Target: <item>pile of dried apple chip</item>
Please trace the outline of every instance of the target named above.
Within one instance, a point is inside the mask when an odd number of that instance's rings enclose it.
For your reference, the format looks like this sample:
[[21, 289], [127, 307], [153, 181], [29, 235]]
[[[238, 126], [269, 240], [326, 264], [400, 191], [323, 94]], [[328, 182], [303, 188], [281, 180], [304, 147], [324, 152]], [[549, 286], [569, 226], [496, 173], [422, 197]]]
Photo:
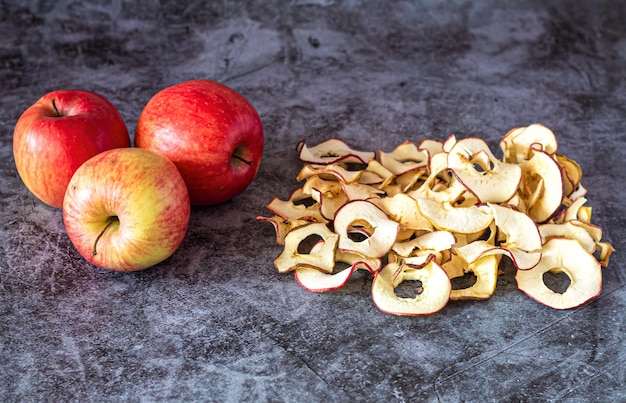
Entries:
[[[613, 249], [609, 242], [602, 242], [602, 229], [591, 223], [591, 208], [586, 205], [586, 190], [581, 184], [582, 170], [576, 162], [557, 152], [557, 142], [553, 132], [541, 124], [511, 129], [499, 142], [503, 158], [496, 158], [485, 141], [479, 138], [458, 139], [452, 135], [443, 142], [427, 139], [415, 144], [406, 140], [391, 152], [357, 151], [338, 139], [331, 139], [310, 147], [303, 141], [296, 146], [299, 157], [304, 165], [295, 180], [302, 183], [287, 200], [274, 199], [267, 205], [272, 217], [256, 217], [259, 221], [273, 223], [277, 241], [284, 249], [274, 262], [279, 273], [293, 272], [299, 284], [314, 293], [340, 289], [357, 269], [373, 274], [372, 299], [381, 311], [398, 315], [428, 315], [441, 310], [449, 300], [488, 299], [494, 294], [501, 256], [509, 257], [516, 268], [517, 287], [534, 300], [556, 309], [567, 309], [579, 306], [600, 294], [602, 286], [602, 266], [606, 266]], [[544, 273], [566, 273], [569, 278], [567, 289], [555, 291], [545, 284]], [[452, 279], [463, 277], [472, 272], [476, 282], [463, 288], [452, 287]], [[417, 286], [411, 295], [401, 295], [397, 289], [405, 281]]]

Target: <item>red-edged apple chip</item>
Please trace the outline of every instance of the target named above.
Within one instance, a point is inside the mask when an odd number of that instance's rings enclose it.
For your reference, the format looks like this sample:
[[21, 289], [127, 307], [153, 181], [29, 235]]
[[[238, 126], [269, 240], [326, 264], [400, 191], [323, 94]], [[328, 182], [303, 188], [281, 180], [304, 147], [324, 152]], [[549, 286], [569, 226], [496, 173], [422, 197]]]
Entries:
[[557, 149], [557, 141], [552, 131], [543, 125], [539, 124], [533, 124], [527, 127], [520, 127], [512, 129], [501, 138], [500, 146], [503, 152], [503, 157], [504, 161], [512, 163], [520, 163], [530, 158], [531, 148], [539, 149], [551, 155], [555, 153]]
[[[334, 234], [324, 223], [314, 223], [299, 227], [290, 231], [285, 237], [285, 244], [282, 253], [275, 259], [274, 264], [279, 273], [286, 273], [294, 270], [300, 267], [306, 267], [313, 268], [328, 273], [333, 271], [335, 264], [335, 253], [338, 240], [338, 235]], [[320, 236], [323, 246], [313, 249], [308, 253], [300, 253], [298, 250], [300, 243], [310, 236]]]
[[454, 207], [448, 202], [441, 202], [425, 199], [417, 199], [420, 212], [431, 221], [435, 228], [449, 232], [466, 234], [475, 233], [486, 229], [493, 220], [493, 215], [490, 209], [484, 205], [475, 205], [467, 207]]
[[279, 245], [284, 245], [284, 241], [286, 234], [294, 228], [311, 223], [311, 221], [305, 220], [287, 220], [280, 216], [276, 215], [270, 217], [258, 216], [256, 217], [257, 221], [262, 222], [267, 222], [273, 225], [275, 230], [276, 236], [276, 243]]
[[531, 150], [530, 159], [518, 165], [522, 168], [522, 178], [519, 189], [526, 206], [526, 213], [536, 222], [541, 223], [546, 221], [554, 215], [560, 207], [564, 197], [563, 188], [564, 188], [561, 170], [556, 160], [550, 155], [545, 152], [538, 150]]
[[473, 273], [476, 278], [475, 283], [467, 287], [451, 290], [450, 300], [465, 300], [469, 299], [476, 300], [488, 299], [492, 296], [496, 288], [499, 260], [498, 254], [485, 254], [468, 265], [461, 257], [454, 255], [450, 261], [442, 266], [447, 273], [451, 280], [458, 277], [461, 277], [467, 273]]
[[463, 185], [483, 203], [490, 202], [499, 203], [506, 202], [514, 196], [518, 188], [522, 176], [521, 168], [516, 164], [502, 163], [493, 155], [485, 141], [477, 138], [468, 138], [457, 141], [448, 155], [448, 166]]
[[[451, 283], [446, 273], [441, 266], [432, 260], [421, 268], [415, 268], [400, 262], [393, 262], [388, 264], [379, 272], [375, 275], [372, 285], [372, 295], [374, 303], [381, 311], [400, 316], [420, 316], [433, 314], [443, 309], [449, 300], [451, 289]], [[395, 291], [401, 283], [410, 281], [422, 283], [420, 287], [408, 296], [399, 296]]]
[[272, 199], [267, 206], [268, 210], [286, 220], [306, 220], [316, 222], [326, 222], [326, 219], [322, 215], [319, 208], [319, 204], [315, 203], [308, 205], [304, 203], [306, 200], [311, 198], [310, 194], [305, 194], [302, 188], [297, 188], [291, 195], [287, 201], [276, 198]]
[[[579, 306], [599, 295], [602, 287], [602, 274], [600, 265], [594, 256], [585, 251], [581, 245], [575, 240], [560, 238], [553, 238], [544, 245], [541, 261], [533, 268], [529, 270], [521, 270], [516, 273], [516, 280], [519, 289], [533, 299], [543, 304], [556, 309], [571, 309]], [[554, 291], [545, 284], [544, 275], [549, 272], [554, 273], [564, 273], [569, 277], [570, 283], [566, 290], [562, 292]]]
[[492, 209], [497, 229], [505, 236], [505, 241], [499, 245], [502, 248], [507, 249], [510, 253], [518, 269], [526, 270], [535, 258], [537, 263], [541, 255], [542, 241], [537, 224], [527, 215], [511, 208], [491, 203], [488, 205]]
[[[357, 200], [345, 204], [336, 212], [334, 223], [334, 230], [339, 236], [339, 241], [338, 246], [341, 251], [348, 251], [356, 253], [369, 258], [379, 258], [386, 254], [394, 243], [397, 237], [399, 227], [398, 223], [388, 218], [384, 212], [369, 201]], [[351, 232], [359, 232], [359, 235], [370, 234], [364, 239], [353, 240], [351, 236]], [[356, 231], [352, 229], [362, 227], [365, 231]]]
[[363, 171], [361, 170], [352, 171], [345, 168], [338, 164], [330, 164], [321, 166], [317, 166], [308, 164], [303, 167], [295, 179], [299, 182], [305, 180], [312, 176], [319, 176], [325, 179], [331, 177], [343, 183], [352, 183], [358, 181]]
[[[344, 286], [354, 271], [359, 270], [365, 270], [371, 273], [379, 271], [381, 267], [381, 259], [367, 259], [355, 254], [347, 253], [343, 253], [337, 249], [335, 256], [335, 266], [342, 264], [346, 265], [343, 269], [335, 270], [331, 273], [322, 272], [318, 270], [305, 267], [298, 268], [293, 272], [297, 282], [304, 288], [313, 292], [324, 292], [336, 290]], [[317, 252], [316, 250], [321, 244], [316, 244], [312, 251]]]
[[450, 249], [455, 244], [456, 240], [455, 236], [451, 232], [445, 231], [431, 231], [433, 232], [428, 232], [415, 238], [401, 242], [397, 242], [392, 246], [392, 250], [401, 256], [406, 257], [410, 256], [414, 250], [428, 250], [436, 252], [439, 252]]
[[426, 169], [428, 165], [429, 156], [426, 151], [420, 151], [415, 144], [408, 141], [405, 142], [396, 147], [392, 152], [388, 153], [379, 150], [379, 159], [381, 164], [395, 175], [400, 175], [413, 170], [422, 169]]
[[354, 150], [343, 141], [335, 138], [325, 141], [313, 147], [308, 147], [304, 141], [297, 143], [297, 150], [301, 161], [307, 163], [324, 165], [336, 163], [340, 162], [345, 163], [354, 163], [367, 164], [369, 160], [375, 158], [375, 152], [371, 151], [360, 151]]

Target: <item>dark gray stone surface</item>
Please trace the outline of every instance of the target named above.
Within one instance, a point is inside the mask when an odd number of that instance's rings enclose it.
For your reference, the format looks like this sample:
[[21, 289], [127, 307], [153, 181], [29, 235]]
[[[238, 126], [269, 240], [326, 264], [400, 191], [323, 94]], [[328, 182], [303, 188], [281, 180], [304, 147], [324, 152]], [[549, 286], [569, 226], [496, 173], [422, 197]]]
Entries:
[[[626, 137], [626, 4], [622, 1], [380, 1], [299, 0], [258, 2], [48, 1], [0, 2], [0, 182], [0, 401], [480, 401], [524, 401], [617, 402], [626, 400], [626, 374], [624, 221]], [[339, 291], [323, 294], [308, 293], [289, 276], [276, 273], [272, 260], [280, 253], [271, 225], [254, 221], [274, 195], [285, 199], [295, 187], [299, 164], [293, 147], [302, 138], [312, 144], [338, 136], [357, 148], [389, 151], [406, 139], [482, 136], [493, 145], [511, 128], [541, 122], [555, 131], [561, 152], [581, 163], [594, 222], [604, 228], [604, 236], [617, 250], [604, 274], [602, 295], [593, 302], [572, 311], [556, 311], [532, 301], [516, 289], [510, 264], [499, 278], [495, 295], [488, 301], [450, 303], [437, 315], [419, 318], [394, 317], [378, 311], [370, 298], [371, 277], [359, 276]], [[119, 109], [132, 133], [140, 110], [155, 92], [171, 84], [193, 78], [213, 78], [236, 88], [256, 106], [264, 123], [267, 144], [258, 178], [243, 194], [223, 205], [193, 209], [188, 236], [174, 256], [156, 267], [133, 274], [113, 273], [90, 266], [76, 252], [65, 234], [60, 211], [45, 206], [26, 191], [15, 170], [11, 148], [13, 127], [22, 111], [49, 90], [76, 88], [94, 90], [109, 98]]]

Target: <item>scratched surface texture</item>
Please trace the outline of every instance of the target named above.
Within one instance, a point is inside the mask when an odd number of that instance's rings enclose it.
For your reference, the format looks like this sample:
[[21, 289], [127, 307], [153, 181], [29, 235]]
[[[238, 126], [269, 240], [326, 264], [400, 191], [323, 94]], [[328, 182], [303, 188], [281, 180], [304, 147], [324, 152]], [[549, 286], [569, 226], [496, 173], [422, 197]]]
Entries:
[[[400, 402], [515, 401], [622, 402], [626, 400], [625, 245], [626, 99], [626, 3], [622, 1], [363, 1], [302, 0], [280, 1], [10, 1], [0, 0], [0, 395], [1, 401], [165, 401], [274, 402], [381, 401]], [[594, 222], [604, 228], [604, 238], [618, 249], [604, 273], [602, 294], [593, 302], [574, 310], [558, 311], [537, 304], [516, 289], [511, 265], [504, 263], [494, 296], [488, 301], [450, 303], [437, 315], [419, 318], [396, 317], [380, 312], [371, 300], [371, 277], [361, 275], [336, 292], [317, 294], [302, 289], [291, 275], [278, 275], [272, 264], [280, 252], [271, 225], [254, 220], [274, 196], [285, 199], [298, 184], [294, 179], [300, 168], [294, 149], [300, 139], [312, 144], [338, 136], [356, 148], [390, 151], [404, 140], [480, 136], [494, 146], [508, 129], [537, 122], [544, 123], [556, 133], [561, 152], [581, 163]], [[80, 88], [99, 92], [116, 104], [132, 133], [140, 110], [154, 93], [170, 84], [199, 77], [219, 80], [242, 92], [260, 112], [266, 135], [264, 158], [257, 179], [243, 194], [219, 206], [193, 209], [189, 231], [177, 254], [158, 266], [133, 274], [114, 273], [90, 266], [78, 255], [65, 234], [60, 211], [41, 204], [25, 189], [15, 170], [11, 145], [14, 125], [22, 111], [49, 90]]]

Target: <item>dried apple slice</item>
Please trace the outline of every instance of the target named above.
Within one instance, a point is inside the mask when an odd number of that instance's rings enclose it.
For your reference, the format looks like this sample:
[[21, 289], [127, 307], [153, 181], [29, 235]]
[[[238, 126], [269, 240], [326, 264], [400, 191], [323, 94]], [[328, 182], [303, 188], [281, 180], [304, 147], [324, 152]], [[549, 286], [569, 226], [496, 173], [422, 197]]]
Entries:
[[[337, 249], [335, 256], [335, 266], [342, 263], [348, 265], [340, 270], [329, 273], [322, 272], [316, 269], [305, 267], [300, 267], [295, 269], [294, 274], [296, 281], [304, 288], [312, 292], [326, 292], [336, 290], [344, 286], [355, 271], [360, 270], [365, 270], [373, 274], [381, 269], [382, 263], [380, 259], [365, 259], [359, 255], [348, 253], [343, 253]], [[312, 252], [318, 252], [322, 245], [321, 241], [313, 247]]]
[[491, 208], [497, 229], [505, 235], [505, 241], [499, 245], [500, 247], [509, 251], [518, 269], [525, 270], [534, 266], [533, 262], [538, 262], [541, 256], [542, 240], [536, 223], [527, 215], [511, 208], [495, 204], [490, 203], [487, 205]]
[[453, 174], [449, 173], [447, 166], [447, 153], [438, 153], [431, 157], [429, 169], [430, 173], [421, 186], [413, 191], [407, 192], [410, 196], [416, 199], [426, 199], [444, 202], [455, 202], [467, 189], [457, 179]]
[[355, 266], [349, 266], [336, 273], [325, 273], [315, 269], [303, 267], [295, 269], [294, 274], [296, 281], [304, 288], [309, 291], [322, 293], [339, 289], [345, 285], [356, 268]]
[[[393, 262], [388, 264], [379, 272], [375, 275], [372, 285], [372, 298], [377, 307], [384, 312], [400, 316], [420, 316], [433, 314], [443, 309], [449, 300], [451, 288], [451, 283], [445, 271], [433, 260], [421, 268], [415, 268], [400, 262]], [[422, 284], [415, 296], [402, 297], [397, 295], [395, 289], [404, 281], [418, 281]]]
[[452, 259], [446, 264], [442, 265], [451, 280], [455, 278], [461, 277], [467, 273], [473, 273], [476, 277], [475, 283], [468, 287], [457, 289], [451, 289], [450, 300], [481, 300], [490, 298], [495, 291], [497, 281], [498, 267], [500, 261], [497, 254], [491, 255], [488, 254], [480, 257], [469, 265], [461, 258], [457, 256]]
[[307, 164], [300, 171], [296, 178], [298, 182], [305, 180], [313, 176], [319, 176], [326, 180], [329, 176], [338, 181], [344, 183], [352, 183], [358, 181], [363, 172], [362, 170], [350, 171], [338, 164], [330, 164], [322, 166], [318, 166]]
[[392, 182], [395, 177], [395, 175], [378, 161], [372, 158], [369, 162], [366, 168], [366, 172], [370, 172], [374, 174], [382, 180], [376, 185], [380, 188], [383, 189]]
[[530, 158], [531, 148], [539, 149], [551, 155], [557, 151], [557, 142], [553, 132], [542, 124], [533, 124], [526, 127], [522, 127], [514, 128], [504, 135], [500, 142], [500, 146], [503, 152], [503, 160], [512, 163], [520, 163]]
[[407, 241], [397, 242], [392, 246], [392, 250], [402, 257], [406, 257], [411, 256], [414, 250], [425, 250], [438, 252], [450, 249], [456, 243], [456, 239], [455, 235], [447, 231], [432, 231]]
[[522, 179], [519, 189], [522, 197], [525, 201], [528, 215], [536, 222], [541, 223], [546, 221], [552, 217], [560, 207], [562, 203], [564, 195], [563, 190], [564, 187], [562, 173], [557, 161], [549, 154], [539, 150], [531, 149], [530, 154], [530, 158], [519, 165], [522, 170]]
[[555, 158], [559, 165], [563, 169], [564, 189], [564, 195], [569, 196], [575, 191], [579, 188], [581, 182], [582, 176], [582, 169], [579, 164], [575, 161], [561, 154], [555, 154]]
[[335, 180], [335, 178], [328, 180], [322, 178], [318, 176], [313, 176], [308, 178], [303, 187], [303, 192], [310, 194], [312, 199], [314, 199], [318, 204], [318, 208], [322, 217], [326, 220], [333, 220], [336, 211], [347, 201], [347, 197], [344, 192], [341, 183]]
[[564, 222], [575, 220], [580, 220], [586, 222], [590, 222], [591, 214], [590, 208], [583, 205], [588, 201], [585, 197], [579, 197], [571, 202], [571, 203], [566, 209], [563, 218]]
[[380, 198], [376, 199], [372, 199], [369, 201], [378, 207], [391, 219], [399, 223], [402, 229], [419, 230], [425, 230], [429, 231], [433, 230], [433, 226], [429, 219], [422, 215], [417, 205], [417, 201], [411, 197], [403, 193], [398, 193], [391, 197]]
[[342, 189], [348, 200], [364, 200], [372, 198], [378, 198], [384, 195], [386, 192], [374, 186], [369, 185], [360, 183], [347, 183], [342, 185]]
[[443, 142], [437, 140], [431, 139], [422, 139], [418, 144], [418, 150], [421, 151], [427, 152], [430, 157], [434, 156], [435, 154], [444, 152]]
[[454, 207], [448, 202], [441, 202], [425, 199], [417, 199], [419, 209], [423, 215], [429, 219], [435, 228], [446, 231], [465, 234], [478, 232], [487, 228], [494, 218], [491, 209], [485, 205], [477, 205], [466, 207]]
[[[303, 226], [297, 227], [286, 234], [285, 239], [285, 244], [282, 253], [275, 259], [274, 264], [279, 273], [285, 273], [290, 272], [300, 267], [306, 267], [313, 268], [329, 274], [333, 271], [335, 264], [335, 253], [339, 236], [331, 231], [324, 223], [313, 223]], [[308, 253], [300, 253], [298, 250], [300, 243], [310, 236], [319, 236], [323, 242], [321, 247], [313, 249]]]
[[[339, 237], [338, 247], [342, 251], [348, 251], [356, 253], [369, 258], [379, 258], [386, 254], [391, 248], [397, 237], [400, 224], [388, 218], [386, 214], [379, 208], [369, 201], [359, 200], [346, 202], [335, 214], [334, 227], [335, 232]], [[351, 239], [349, 229], [356, 226], [365, 226], [371, 229], [370, 236], [363, 240], [356, 241]]]
[[537, 265], [541, 257], [541, 252], [526, 252], [518, 249], [512, 248], [509, 249], [496, 246], [492, 243], [480, 240], [477, 240], [460, 247], [455, 247], [455, 252], [469, 264], [471, 264], [483, 257], [492, 255], [496, 256], [503, 255], [508, 256], [518, 270], [527, 270]]
[[325, 165], [341, 162], [346, 163], [354, 163], [367, 164], [371, 159], [375, 158], [375, 152], [371, 151], [358, 151], [353, 149], [341, 140], [334, 138], [318, 144], [312, 147], [308, 147], [305, 141], [300, 141], [296, 147], [298, 154], [300, 160], [305, 163]]
[[460, 182], [482, 202], [504, 203], [513, 197], [517, 191], [522, 175], [521, 168], [516, 164], [502, 163], [492, 154], [487, 144], [484, 140], [476, 138], [468, 138], [457, 141], [448, 154], [448, 166]]
[[394, 181], [399, 187], [401, 193], [406, 193], [412, 189], [417, 188], [424, 182], [427, 177], [427, 173], [426, 170], [420, 169], [415, 170], [406, 172], [395, 177]]
[[577, 240], [581, 245], [583, 249], [589, 253], [594, 253], [596, 246], [596, 241], [584, 227], [574, 224], [572, 220], [561, 224], [551, 223], [543, 224], [538, 227], [544, 243], [553, 238], [565, 238]]
[[311, 197], [309, 193], [305, 193], [302, 188], [297, 188], [291, 195], [287, 201], [276, 198], [272, 199], [267, 206], [268, 210], [286, 220], [305, 220], [317, 222], [325, 222], [327, 221], [322, 215], [317, 204], [306, 205], [304, 202]]
[[[531, 269], [517, 272], [515, 277], [519, 289], [531, 298], [547, 306], [561, 310], [575, 308], [598, 296], [602, 288], [602, 275], [600, 265], [594, 256], [585, 251], [578, 241], [562, 238], [554, 238], [547, 241], [543, 248], [542, 258], [538, 265]], [[563, 272], [569, 277], [570, 283], [567, 289], [562, 293], [553, 291], [545, 284], [544, 274], [548, 272], [556, 273]]]
[[395, 175], [401, 175], [410, 171], [421, 169], [426, 169], [428, 165], [429, 154], [426, 152], [418, 150], [417, 145], [406, 140], [405, 142], [397, 146], [392, 152], [388, 153], [379, 150], [379, 160], [381, 164]]
[[256, 220], [260, 222], [266, 222], [271, 223], [274, 227], [276, 235], [276, 243], [279, 245], [284, 245], [284, 240], [287, 233], [293, 229], [300, 226], [312, 223], [308, 220], [297, 220], [291, 219], [287, 220], [277, 214], [271, 217], [257, 216]]
[[450, 151], [455, 144], [456, 144], [457, 140], [455, 135], [449, 135], [443, 143], [442, 147], [444, 152], [446, 153], [450, 152]]

